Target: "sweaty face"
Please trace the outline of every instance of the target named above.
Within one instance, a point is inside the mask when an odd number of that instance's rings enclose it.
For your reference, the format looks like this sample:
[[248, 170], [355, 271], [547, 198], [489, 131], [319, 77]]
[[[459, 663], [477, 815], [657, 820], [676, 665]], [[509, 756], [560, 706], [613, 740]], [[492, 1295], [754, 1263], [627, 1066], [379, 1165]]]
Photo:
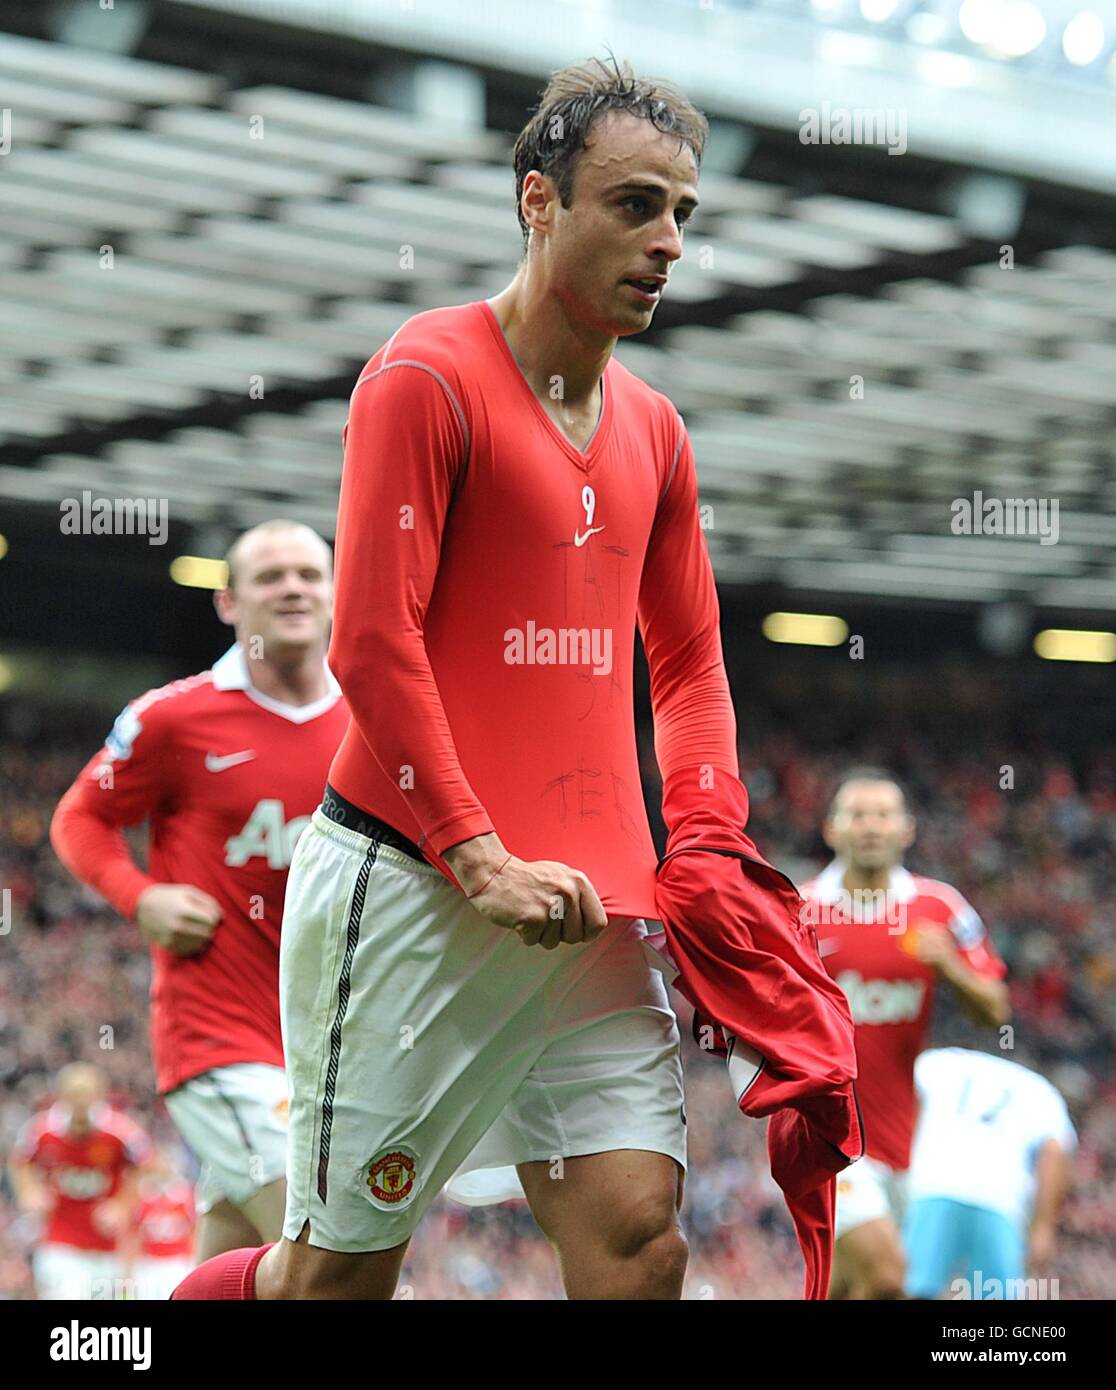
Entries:
[[264, 652], [325, 642], [332, 614], [332, 583], [325, 546], [311, 534], [293, 530], [250, 536], [236, 558], [235, 587], [230, 591], [232, 615], [239, 638], [247, 644], [256, 636], [263, 639]]
[[852, 867], [863, 870], [875, 870], [897, 866], [913, 836], [913, 823], [898, 787], [886, 781], [861, 781], [848, 783], [841, 789], [826, 827], [826, 839], [831, 848]]
[[[648, 121], [623, 113], [610, 113], [595, 124], [575, 165], [571, 206], [563, 209], [555, 191], [548, 208], [550, 219], [543, 246], [547, 275], [554, 292], [566, 306], [570, 319], [614, 338], [634, 334], [648, 328], [672, 266], [682, 255], [683, 228], [697, 204], [697, 169], [692, 151], [675, 136], [662, 134]], [[649, 277], [660, 282], [643, 293], [631, 281]]]

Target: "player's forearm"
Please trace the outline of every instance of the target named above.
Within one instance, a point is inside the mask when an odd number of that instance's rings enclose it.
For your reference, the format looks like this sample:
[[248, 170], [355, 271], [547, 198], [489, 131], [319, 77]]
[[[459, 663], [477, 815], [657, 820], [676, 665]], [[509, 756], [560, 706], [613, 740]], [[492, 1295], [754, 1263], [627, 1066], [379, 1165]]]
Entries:
[[508, 853], [498, 835], [493, 832], [474, 837], [445, 849], [443, 856], [465, 893], [471, 895], [479, 892], [507, 859]]
[[36, 1209], [38, 1203], [47, 1190], [45, 1184], [31, 1165], [14, 1159], [9, 1162], [8, 1173], [17, 1207], [21, 1211], [28, 1211]]
[[1046, 1226], [1053, 1229], [1060, 1208], [1068, 1187], [1070, 1166], [1068, 1156], [1056, 1140], [1047, 1140], [1040, 1148], [1035, 1167], [1035, 1192], [1032, 1216], [1032, 1227]]
[[8, 1177], [13, 1191], [17, 1206], [22, 1210], [25, 1205], [26, 1194], [27, 1190], [26, 1165], [12, 1159], [7, 1166]]
[[659, 685], [658, 699], [653, 698], [654, 733], [656, 756], [664, 782], [675, 770], [704, 764], [739, 776], [735, 714], [718, 644], [702, 662], [678, 661], [652, 675], [652, 689]]
[[944, 963], [941, 968], [943, 976], [954, 988], [962, 1002], [977, 1022], [994, 1027], [1003, 1026], [1010, 1018], [1010, 997], [1006, 985], [1000, 980], [991, 980], [973, 970], [958, 957]]
[[645, 585], [642, 634], [649, 668], [656, 756], [664, 782], [676, 770], [704, 764], [739, 776], [735, 711], [724, 663], [719, 628], [719, 607], [708, 560], [702, 552], [697, 567], [702, 580], [689, 596], [675, 592], [655, 603], [647, 589], [671, 584], [675, 581], [655, 573]]
[[52, 846], [63, 865], [78, 879], [96, 890], [125, 918], [133, 920], [140, 895], [158, 881], [137, 866], [120, 828], [104, 820], [83, 804], [83, 791], [76, 783], [59, 803], [51, 822], [50, 835]]
[[983, 980], [977, 975], [958, 987], [962, 1000], [977, 1023], [997, 1028], [1010, 1020], [1010, 1006], [1008, 992], [1002, 982]]

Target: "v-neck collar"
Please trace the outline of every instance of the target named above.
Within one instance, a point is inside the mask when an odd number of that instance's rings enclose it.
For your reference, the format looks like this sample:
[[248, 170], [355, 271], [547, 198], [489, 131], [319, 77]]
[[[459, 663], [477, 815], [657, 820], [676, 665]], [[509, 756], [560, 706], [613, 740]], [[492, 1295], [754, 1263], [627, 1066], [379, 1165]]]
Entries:
[[499, 322], [490, 303], [486, 299], [478, 302], [500, 351], [513, 371], [532, 406], [553, 438], [579, 467], [588, 470], [603, 447], [608, 435], [612, 414], [612, 394], [608, 379], [608, 366], [601, 377], [602, 403], [597, 424], [584, 449], [578, 449], [559, 428], [541, 404], [512, 352]]

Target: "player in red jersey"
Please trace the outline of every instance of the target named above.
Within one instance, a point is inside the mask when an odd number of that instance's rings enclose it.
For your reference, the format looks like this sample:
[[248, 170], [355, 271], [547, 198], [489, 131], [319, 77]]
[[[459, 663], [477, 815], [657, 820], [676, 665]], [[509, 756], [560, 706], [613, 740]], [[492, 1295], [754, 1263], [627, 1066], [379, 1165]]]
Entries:
[[679, 1298], [687, 1254], [677, 1216], [686, 1153], [678, 1031], [661, 978], [642, 951], [647, 917], [654, 917], [656, 856], [642, 797], [634, 724], [633, 659], [637, 624], [648, 659], [658, 759], [662, 773], [738, 771], [734, 714], [721, 651], [717, 595], [700, 523], [693, 452], [677, 409], [613, 358], [617, 340], [647, 329], [694, 206], [706, 121], [675, 89], [590, 65], [556, 74], [516, 146], [516, 180], [526, 255], [509, 287], [493, 299], [417, 314], [371, 360], [354, 388], [346, 432], [337, 544], [337, 617], [330, 653], [353, 715], [321, 808], [295, 852], [284, 920], [281, 991], [292, 1105], [284, 1240], [268, 1252], [239, 1252], [194, 1272], [175, 1296], [391, 1298], [410, 1235], [426, 1207], [458, 1168], [516, 1165], [535, 1218], [557, 1249], [567, 1292], [573, 1298]]
[[[85, 767], [60, 803], [51, 826], [52, 843], [65, 865], [138, 925], [151, 945], [153, 964], [151, 1035], [157, 1087], [178, 1129], [201, 1161], [199, 1258], [278, 1234], [283, 1216], [287, 1103], [278, 997], [279, 939], [287, 872], [293, 847], [314, 808], [349, 716], [325, 660], [332, 592], [330, 548], [313, 530], [289, 521], [273, 521], [244, 533], [229, 551], [229, 586], [214, 596], [218, 613], [236, 631], [237, 642], [210, 670], [147, 693], [125, 707], [102, 749]], [[136, 866], [121, 831], [146, 819], [150, 828], [150, 872]]]
[[194, 1245], [196, 1225], [196, 1207], [193, 1186], [180, 1174], [169, 1150], [159, 1148], [141, 1178], [132, 1228], [125, 1240], [128, 1250], [128, 1266], [137, 1299], [165, 1300], [194, 1265]]
[[916, 833], [901, 787], [885, 770], [866, 768], [844, 776], [833, 799], [823, 833], [836, 858], [816, 879], [801, 888], [826, 968], [848, 996], [856, 1028], [857, 1086], [867, 1138], [866, 1156], [838, 1178], [835, 1261], [829, 1297], [896, 1298], [903, 1296], [904, 1260], [899, 1238], [904, 1176], [909, 1165], [916, 1110], [914, 1066], [930, 1020], [934, 991], [939, 979], [952, 987], [974, 1018], [993, 1027], [1005, 1023], [1010, 1015], [1003, 963], [995, 953], [978, 915], [956, 890], [945, 883], [910, 873], [901, 862]]
[[116, 1253], [119, 1239], [133, 1219], [141, 1168], [149, 1159], [150, 1148], [144, 1131], [120, 1109], [107, 1103], [107, 1078], [99, 1069], [80, 1062], [63, 1068], [56, 1079], [56, 1101], [24, 1124], [8, 1163], [17, 1207], [44, 1220], [45, 1225], [32, 1260], [37, 1296], [45, 1300], [113, 1299], [120, 1270]]

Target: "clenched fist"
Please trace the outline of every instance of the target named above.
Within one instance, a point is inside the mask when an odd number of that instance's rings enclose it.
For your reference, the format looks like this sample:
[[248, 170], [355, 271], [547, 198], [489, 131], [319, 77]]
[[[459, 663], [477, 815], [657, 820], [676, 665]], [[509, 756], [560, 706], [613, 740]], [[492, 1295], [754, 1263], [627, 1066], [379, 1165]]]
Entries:
[[447, 850], [445, 857], [467, 893], [476, 892], [470, 900], [479, 913], [500, 927], [517, 931], [524, 944], [550, 950], [561, 944], [577, 944], [595, 939], [607, 924], [607, 915], [591, 882], [584, 873], [558, 861], [526, 861], [505, 853], [494, 835], [485, 835]]
[[188, 884], [157, 884], [145, 890], [138, 900], [135, 919], [144, 935], [148, 940], [181, 956], [195, 955], [207, 946], [222, 915], [220, 906], [214, 898], [200, 889]]

